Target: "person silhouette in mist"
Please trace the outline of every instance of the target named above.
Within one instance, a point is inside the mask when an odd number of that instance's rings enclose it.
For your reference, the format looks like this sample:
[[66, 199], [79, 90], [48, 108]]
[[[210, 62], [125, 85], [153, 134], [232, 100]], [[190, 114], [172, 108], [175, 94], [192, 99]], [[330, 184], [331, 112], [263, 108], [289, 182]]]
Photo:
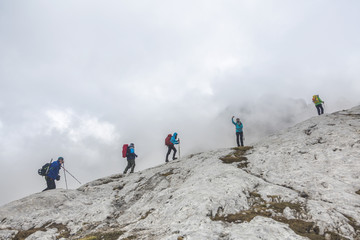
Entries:
[[236, 136], [237, 146], [239, 147], [241, 142], [241, 146], [244, 146], [243, 139], [243, 125], [239, 118], [236, 118], [236, 122], [234, 122], [234, 116], [232, 116], [232, 122], [236, 127]]

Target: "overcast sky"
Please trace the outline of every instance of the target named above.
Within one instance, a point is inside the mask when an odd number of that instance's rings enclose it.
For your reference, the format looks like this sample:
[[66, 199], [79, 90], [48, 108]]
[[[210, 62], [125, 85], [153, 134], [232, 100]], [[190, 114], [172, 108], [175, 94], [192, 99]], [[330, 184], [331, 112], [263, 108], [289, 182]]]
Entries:
[[[360, 46], [360, 1], [307, 0], [303, 1], [279, 0], [184, 0], [180, 1], [164, 0], [115, 1], [71, 0], [52, 1], [44, 0], [0, 0], [0, 205], [42, 190], [46, 185], [44, 179], [37, 174], [37, 169], [52, 158], [65, 157], [65, 167], [83, 183], [123, 171], [127, 161], [121, 157], [121, 144], [133, 142], [138, 156], [135, 170], [138, 171], [164, 163], [166, 151], [164, 140], [168, 133], [178, 132], [181, 140], [181, 155], [236, 145], [234, 130], [230, 120], [233, 115], [240, 117], [244, 125], [245, 143], [250, 144], [265, 136], [316, 115], [316, 110], [311, 102], [312, 94], [319, 94], [324, 101], [328, 113], [360, 104]], [[75, 189], [81, 185], [67, 175], [68, 186]], [[59, 188], [66, 188], [61, 171], [61, 181], [56, 183]]]

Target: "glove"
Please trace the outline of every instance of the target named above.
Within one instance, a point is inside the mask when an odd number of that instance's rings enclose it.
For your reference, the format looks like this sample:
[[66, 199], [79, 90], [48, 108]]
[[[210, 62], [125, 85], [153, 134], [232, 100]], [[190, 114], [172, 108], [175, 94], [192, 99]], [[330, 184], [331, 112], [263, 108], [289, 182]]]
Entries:
[[60, 176], [59, 174], [56, 178], [57, 182], [58, 181], [60, 180]]

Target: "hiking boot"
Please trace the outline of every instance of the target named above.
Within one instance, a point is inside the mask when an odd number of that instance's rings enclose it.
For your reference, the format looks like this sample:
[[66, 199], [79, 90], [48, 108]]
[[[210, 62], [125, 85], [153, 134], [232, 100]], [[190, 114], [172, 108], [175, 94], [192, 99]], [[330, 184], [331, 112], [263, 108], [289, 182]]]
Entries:
[[178, 157], [173, 157], [173, 160], [176, 160], [177, 158]]
[[166, 163], [170, 161], [168, 160], [165, 161]]

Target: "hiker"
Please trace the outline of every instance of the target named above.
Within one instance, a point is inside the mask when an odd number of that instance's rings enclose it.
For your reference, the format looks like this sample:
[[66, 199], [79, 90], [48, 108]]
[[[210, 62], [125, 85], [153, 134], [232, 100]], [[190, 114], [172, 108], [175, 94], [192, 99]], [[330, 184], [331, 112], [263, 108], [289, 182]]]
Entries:
[[47, 188], [42, 191], [45, 191], [57, 188], [56, 187], [55, 180], [59, 181], [60, 179], [59, 171], [60, 171], [62, 163], [63, 165], [64, 163], [64, 159], [63, 157], [59, 157], [57, 161], [51, 163], [47, 174], [45, 177], [47, 185]]
[[126, 174], [129, 169], [131, 169], [130, 173], [132, 173], [134, 172], [135, 164], [135, 158], [138, 157], [135, 153], [134, 144], [135, 143], [130, 143], [130, 144], [127, 149], [126, 156], [128, 164], [127, 165], [123, 173]]
[[168, 158], [169, 154], [170, 156], [171, 150], [173, 150], [173, 158], [171, 159], [176, 160], [177, 158], [175, 156], [177, 151], [174, 145], [180, 143], [180, 140], [177, 140], [178, 133], [177, 135], [176, 131], [173, 135], [169, 134], [165, 140], [165, 145], [168, 146], [168, 151], [166, 155], [166, 159], [165, 162], [169, 162]]
[[322, 103], [323, 103], [325, 102], [321, 100], [319, 96], [320, 95], [314, 95], [312, 99], [312, 100], [316, 107], [318, 114], [318, 115], [322, 115], [324, 112], [324, 107], [323, 109]]
[[234, 116], [232, 116], [232, 122], [236, 127], [236, 136], [237, 144], [238, 148], [240, 146], [240, 142], [241, 142], [241, 146], [244, 146], [243, 139], [243, 125], [239, 118], [236, 118], [236, 122], [234, 122]]

